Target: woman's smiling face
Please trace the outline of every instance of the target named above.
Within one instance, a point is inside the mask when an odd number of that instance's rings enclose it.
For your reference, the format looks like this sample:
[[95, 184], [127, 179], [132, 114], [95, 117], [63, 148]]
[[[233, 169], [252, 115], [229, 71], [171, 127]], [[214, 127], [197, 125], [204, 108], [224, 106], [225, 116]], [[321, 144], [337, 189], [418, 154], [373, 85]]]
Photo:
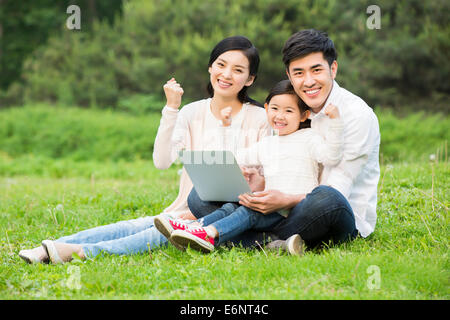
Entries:
[[226, 97], [237, 97], [238, 94], [244, 86], [249, 86], [253, 83], [254, 77], [249, 75], [249, 62], [246, 56], [240, 50], [230, 50], [220, 55], [211, 65], [208, 70], [210, 74], [210, 79], [215, 95], [217, 94]]

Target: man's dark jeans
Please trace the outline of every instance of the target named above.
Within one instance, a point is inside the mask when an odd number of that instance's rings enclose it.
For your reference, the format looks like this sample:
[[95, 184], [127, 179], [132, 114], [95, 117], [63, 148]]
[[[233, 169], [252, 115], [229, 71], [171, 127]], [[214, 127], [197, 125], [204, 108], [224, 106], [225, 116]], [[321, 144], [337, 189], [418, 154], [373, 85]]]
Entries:
[[[257, 243], [261, 244], [269, 239], [286, 239], [294, 234], [299, 234], [309, 248], [314, 247], [322, 244], [331, 242], [335, 244], [354, 239], [358, 236], [358, 231], [356, 228], [354, 215], [351, 207], [347, 200], [340, 192], [333, 188], [328, 186], [318, 186], [290, 211], [289, 216], [274, 227], [271, 233], [264, 233], [251, 230], [247, 231], [233, 239], [232, 242], [236, 244], [241, 244], [245, 247], [254, 247]], [[204, 217], [222, 206], [223, 202], [209, 202], [201, 200], [194, 187], [188, 198], [188, 205], [191, 211], [197, 219]]]

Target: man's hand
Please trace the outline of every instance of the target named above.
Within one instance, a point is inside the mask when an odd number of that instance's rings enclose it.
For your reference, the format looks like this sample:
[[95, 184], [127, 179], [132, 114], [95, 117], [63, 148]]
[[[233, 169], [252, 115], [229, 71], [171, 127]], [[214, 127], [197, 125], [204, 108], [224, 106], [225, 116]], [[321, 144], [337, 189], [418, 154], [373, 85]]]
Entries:
[[265, 181], [264, 177], [260, 175], [258, 170], [256, 168], [252, 167], [242, 167], [241, 169], [243, 174], [249, 185], [252, 192], [261, 191], [263, 191], [265, 187]]
[[276, 190], [265, 190], [267, 191], [256, 192], [251, 195], [247, 194], [242, 194], [238, 197], [239, 199], [239, 204], [240, 204], [251, 209], [262, 213], [267, 214], [278, 211], [282, 209], [289, 209], [293, 207], [305, 198], [305, 194], [297, 195], [291, 195], [285, 194], [280, 191]]

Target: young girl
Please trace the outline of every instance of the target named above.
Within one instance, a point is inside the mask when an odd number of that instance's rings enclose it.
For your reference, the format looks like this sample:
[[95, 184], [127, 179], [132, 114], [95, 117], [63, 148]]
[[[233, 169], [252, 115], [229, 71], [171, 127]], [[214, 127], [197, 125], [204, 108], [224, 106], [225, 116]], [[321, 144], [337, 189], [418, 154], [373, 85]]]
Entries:
[[[234, 36], [220, 41], [211, 52], [208, 68], [210, 79], [208, 87], [210, 98], [190, 103], [179, 110], [183, 90], [173, 77], [164, 86], [167, 103], [162, 112], [162, 116], [154, 146], [153, 158], [155, 166], [160, 169], [169, 168], [176, 158], [180, 149], [195, 150], [223, 148], [222, 140], [217, 138], [219, 134], [224, 135], [223, 131], [231, 130], [240, 131], [240, 139], [232, 140], [226, 148], [235, 148], [232, 144], [236, 143], [239, 148], [248, 147], [270, 133], [264, 109], [248, 96], [247, 89], [255, 81], [259, 63], [259, 55], [257, 50], [247, 38], [240, 36]], [[102, 252], [113, 254], [133, 254], [145, 252], [156, 247], [167, 244], [167, 239], [155, 228], [153, 215], [132, 220], [119, 222], [90, 229], [52, 241], [44, 240], [41, 246], [33, 249], [20, 251], [18, 255], [28, 263], [45, 262], [62, 263], [72, 260], [72, 252], [83, 258], [96, 256]], [[162, 212], [172, 218], [195, 219], [187, 206], [187, 198], [192, 188], [192, 183], [184, 170], [181, 174], [178, 196], [172, 204]], [[227, 122], [222, 115], [221, 110], [227, 110]], [[232, 118], [231, 126], [223, 126], [228, 124]]]
[[[290, 194], [307, 194], [318, 185], [319, 177], [319, 163], [332, 166], [337, 164], [342, 159], [343, 127], [338, 110], [335, 106], [329, 105], [325, 113], [333, 121], [325, 141], [314, 131], [310, 128], [304, 128], [310, 114], [310, 109], [296, 94], [289, 80], [285, 80], [278, 83], [271, 91], [266, 99], [265, 105], [268, 122], [278, 135], [267, 137], [249, 148], [236, 152], [236, 161], [242, 165], [262, 165], [264, 172], [266, 190], [275, 189]], [[267, 231], [271, 229], [290, 213], [285, 210], [265, 215], [234, 203], [226, 203], [219, 209], [199, 220], [200, 226], [185, 227], [180, 228], [176, 222], [164, 217], [159, 217], [157, 225], [161, 232], [167, 235], [177, 248], [184, 249], [188, 246], [199, 251], [208, 252], [213, 251], [216, 241], [223, 243], [249, 229]]]

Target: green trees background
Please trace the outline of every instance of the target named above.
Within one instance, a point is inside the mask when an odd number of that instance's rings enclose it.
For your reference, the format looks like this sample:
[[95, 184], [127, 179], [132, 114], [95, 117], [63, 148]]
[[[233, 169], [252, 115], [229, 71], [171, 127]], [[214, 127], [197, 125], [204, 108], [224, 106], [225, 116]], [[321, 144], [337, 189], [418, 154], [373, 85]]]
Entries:
[[[207, 65], [209, 54], [215, 43], [227, 36], [239, 34], [247, 36], [260, 51], [261, 63], [257, 80], [249, 92], [254, 98], [262, 100], [271, 86], [285, 76], [280, 54], [283, 44], [292, 33], [305, 28], [314, 28], [326, 31], [334, 41], [338, 51], [338, 83], [364, 98], [373, 108], [391, 108], [404, 111], [430, 110], [448, 113], [450, 85], [447, 77], [450, 72], [450, 27], [448, 15], [450, 4], [446, 0], [423, 1], [397, 1], [277, 0], [189, 0], [141, 0], [36, 1], [20, 2], [9, 0], [0, 0], [0, 107], [38, 102], [45, 102], [60, 105], [120, 109], [137, 113], [161, 109], [162, 84], [173, 75], [185, 88], [185, 102], [204, 97], [208, 80]], [[69, 4], [78, 4], [81, 10], [81, 31], [68, 30], [65, 25], [68, 15], [65, 10]], [[381, 29], [369, 30], [366, 25], [367, 17], [366, 8], [374, 3], [381, 8]]]
[[91, 30], [94, 22], [98, 20], [113, 23], [115, 16], [121, 13], [122, 1], [95, 0], [82, 0], [76, 1], [64, 0], [54, 1], [50, 0], [28, 1], [19, 2], [12, 0], [0, 0], [0, 70], [1, 74], [0, 83], [0, 89], [6, 89], [14, 82], [20, 80], [23, 61], [36, 49], [44, 45], [50, 35], [56, 35], [60, 34], [67, 18], [66, 9], [70, 4], [75, 3], [83, 7], [83, 14], [82, 19], [84, 30]]

